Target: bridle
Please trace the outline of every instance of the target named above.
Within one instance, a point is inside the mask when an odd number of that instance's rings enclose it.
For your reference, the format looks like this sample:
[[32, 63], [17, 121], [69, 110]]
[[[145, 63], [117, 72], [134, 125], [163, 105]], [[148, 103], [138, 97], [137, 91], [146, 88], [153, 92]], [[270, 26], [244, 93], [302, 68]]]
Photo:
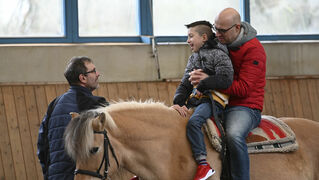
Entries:
[[[104, 153], [102, 161], [97, 171], [96, 172], [92, 171], [79, 169], [75, 169], [74, 174], [74, 175], [81, 174], [87, 175], [99, 178], [103, 180], [107, 179], [108, 177], [108, 167], [110, 166], [109, 161], [108, 151], [108, 147], [110, 147], [110, 148], [112, 155], [116, 162], [118, 167], [119, 167], [119, 164], [113, 148], [111, 144], [107, 135], [107, 131], [105, 130], [101, 131], [94, 131], [95, 134], [103, 134], [104, 136]], [[104, 173], [103, 175], [99, 174], [103, 164], [103, 162], [105, 167], [104, 171]]]

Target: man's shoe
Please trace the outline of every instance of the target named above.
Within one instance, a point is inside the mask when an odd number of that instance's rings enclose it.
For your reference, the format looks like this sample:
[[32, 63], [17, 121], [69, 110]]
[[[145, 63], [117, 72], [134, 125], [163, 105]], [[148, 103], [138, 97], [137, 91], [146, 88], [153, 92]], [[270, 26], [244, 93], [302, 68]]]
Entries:
[[194, 178], [194, 180], [205, 180], [207, 179], [215, 173], [215, 170], [211, 168], [209, 164], [205, 165], [198, 165], [196, 174]]
[[131, 179], [129, 180], [138, 180], [140, 179], [136, 176], [135, 176]]

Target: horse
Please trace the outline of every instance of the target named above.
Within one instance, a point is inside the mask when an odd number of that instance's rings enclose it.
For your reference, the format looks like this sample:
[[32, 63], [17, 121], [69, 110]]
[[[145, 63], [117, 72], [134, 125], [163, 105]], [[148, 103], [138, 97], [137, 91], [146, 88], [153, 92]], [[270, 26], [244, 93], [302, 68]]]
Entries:
[[[180, 116], [177, 111], [159, 102], [119, 102], [109, 106], [88, 111], [80, 114], [75, 114], [65, 131], [65, 146], [68, 153], [76, 162], [76, 170], [83, 170], [100, 174], [100, 177], [96, 176], [92, 178], [92, 174], [78, 173], [75, 177], [75, 179], [103, 178], [99, 171], [104, 172], [104, 178], [111, 177], [115, 174], [127, 173], [131, 173], [144, 180], [176, 180], [178, 179], [189, 180], [193, 179], [197, 166], [192, 156], [190, 145], [186, 136], [186, 125], [189, 118], [190, 114], [186, 117]], [[284, 118], [279, 118], [287, 124], [294, 132], [299, 145], [298, 151], [284, 153], [270, 153], [250, 154], [250, 175], [252, 180], [286, 179], [293, 180], [319, 180], [319, 123], [315, 121], [301, 118]], [[210, 145], [207, 137], [205, 134], [205, 141], [207, 148], [207, 159], [216, 172], [209, 180], [219, 180], [222, 167], [218, 152]], [[127, 176], [118, 178], [119, 179], [127, 179]]]

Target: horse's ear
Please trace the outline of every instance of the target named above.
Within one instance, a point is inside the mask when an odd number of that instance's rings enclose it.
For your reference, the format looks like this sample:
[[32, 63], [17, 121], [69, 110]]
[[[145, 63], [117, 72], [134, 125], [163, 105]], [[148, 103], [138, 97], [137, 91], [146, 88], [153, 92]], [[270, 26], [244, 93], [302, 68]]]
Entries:
[[101, 112], [103, 113], [100, 113], [99, 117], [100, 123], [104, 126], [106, 119], [105, 113]]
[[70, 114], [72, 118], [73, 119], [79, 116], [79, 113], [74, 112], [70, 112]]
[[98, 131], [102, 131], [104, 129], [105, 121], [106, 123], [106, 118], [105, 113], [100, 113], [93, 121], [93, 129]]

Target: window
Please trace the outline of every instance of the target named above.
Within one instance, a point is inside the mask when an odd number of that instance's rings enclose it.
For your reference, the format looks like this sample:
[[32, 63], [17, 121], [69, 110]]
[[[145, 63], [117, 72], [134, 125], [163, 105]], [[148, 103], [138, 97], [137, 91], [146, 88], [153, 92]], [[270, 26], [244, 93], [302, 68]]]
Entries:
[[319, 0], [297, 0], [293, 1], [287, 0], [273, 0], [269, 1], [257, 0], [250, 0], [250, 23], [257, 29], [258, 35], [264, 36], [277, 35], [275, 37], [279, 38], [287, 36], [297, 38], [302, 36], [295, 36], [298, 35], [307, 35], [303, 37], [310, 37], [312, 40], [314, 34], [319, 34], [319, 10]]
[[95, 36], [99, 37], [114, 36], [138, 36], [137, 19], [137, 5], [136, 0], [128, 0], [124, 1], [122, 0], [118, 1], [110, 0], [78, 0], [79, 24], [79, 37], [86, 37]]
[[157, 36], [187, 36], [187, 30], [184, 25], [200, 20], [205, 20], [209, 21], [213, 24], [216, 15], [223, 9], [227, 7], [232, 7], [239, 10], [240, 5], [240, 1], [236, 0], [225, 0], [221, 1], [203, 0], [181, 0], [177, 1], [165, 0], [154, 0], [153, 3], [154, 35]]
[[64, 36], [64, 31], [62, 26], [63, 22], [62, 0], [31, 1], [34, 3], [30, 3], [30, 1], [24, 0], [0, 0], [0, 37], [60, 37]]
[[315, 0], [295, 0], [293, 3], [289, 0], [266, 1], [260, 0], [251, 0], [250, 3], [251, 20], [251, 24], [258, 29], [260, 34], [319, 34], [319, 10], [319, 1]]
[[215, 17], [223, 8], [232, 7], [238, 10], [242, 14], [242, 19], [249, 22], [257, 29], [258, 33], [257, 37], [261, 40], [299, 40], [304, 39], [308, 40], [319, 39], [319, 0], [297, 0], [292, 3], [290, 0], [271, 0], [267, 1], [259, 0], [225, 0], [221, 1], [203, 0], [181, 0], [177, 1], [165, 0], [54, 0], [47, 0], [43, 1], [33, 0], [0, 0], [0, 43], [32, 43], [73, 42], [77, 43], [82, 42], [142, 42], [151, 43], [150, 38], [154, 36], [157, 42], [185, 42], [187, 30], [184, 25], [199, 20], [207, 20], [213, 23]]

